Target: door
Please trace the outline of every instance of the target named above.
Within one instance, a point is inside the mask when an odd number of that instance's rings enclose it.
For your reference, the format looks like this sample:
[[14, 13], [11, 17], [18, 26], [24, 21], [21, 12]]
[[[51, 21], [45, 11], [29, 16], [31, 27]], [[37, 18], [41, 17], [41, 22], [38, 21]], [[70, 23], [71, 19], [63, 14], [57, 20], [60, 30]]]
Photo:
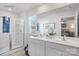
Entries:
[[9, 51], [9, 33], [3, 33], [3, 19], [4, 18], [0, 17], [0, 54], [5, 52]]
[[12, 33], [12, 49], [19, 48], [17, 47], [22, 47], [23, 45], [23, 40], [24, 36], [23, 38], [24, 32], [23, 33], [24, 29], [24, 21], [22, 20], [18, 20], [18, 19], [14, 21], [15, 23], [15, 27], [14, 25], [15, 29], [15, 31], [16, 32]]

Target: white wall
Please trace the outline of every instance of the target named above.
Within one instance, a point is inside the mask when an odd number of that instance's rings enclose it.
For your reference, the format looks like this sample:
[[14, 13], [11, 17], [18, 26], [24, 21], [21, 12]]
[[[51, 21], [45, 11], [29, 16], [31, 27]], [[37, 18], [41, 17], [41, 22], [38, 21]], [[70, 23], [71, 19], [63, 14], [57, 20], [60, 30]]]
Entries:
[[28, 41], [27, 38], [28, 40], [28, 35], [29, 31], [28, 33], [29, 29], [29, 22], [28, 17], [29, 19], [28, 15], [28, 11], [27, 13], [25, 12], [21, 12], [23, 13], [19, 13], [20, 20], [21, 20], [25, 21], [23, 23], [23, 36], [24, 46], [26, 46]]

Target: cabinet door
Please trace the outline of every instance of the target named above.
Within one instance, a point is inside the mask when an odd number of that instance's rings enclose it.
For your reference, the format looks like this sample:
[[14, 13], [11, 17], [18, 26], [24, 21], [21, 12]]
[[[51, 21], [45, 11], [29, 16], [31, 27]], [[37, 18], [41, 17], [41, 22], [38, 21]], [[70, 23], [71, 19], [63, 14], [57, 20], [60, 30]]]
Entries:
[[62, 54], [62, 52], [55, 49], [56, 48], [46, 47], [46, 56], [61, 56]]
[[62, 52], [62, 56], [77, 56], [66, 52]]
[[38, 56], [44, 56], [44, 45], [42, 45], [36, 44], [35, 47], [36, 48], [35, 51], [35, 55]]
[[35, 56], [35, 51], [36, 53], [35, 48], [36, 48], [34, 43], [30, 43], [29, 45], [28, 43], [28, 52], [30, 56]]
[[46, 55], [47, 55], [51, 56], [49, 55], [55, 56], [53, 55], [60, 56], [69, 56], [76, 55], [76, 51], [77, 49], [67, 46], [59, 44], [48, 42], [46, 42]]
[[28, 48], [29, 54], [32, 56], [44, 56], [44, 41], [40, 41], [35, 39], [29, 39], [28, 43], [29, 41], [28, 46], [29, 44]]
[[32, 43], [29, 45], [29, 54], [32, 56], [44, 56], [44, 46], [38, 45], [40, 44]]

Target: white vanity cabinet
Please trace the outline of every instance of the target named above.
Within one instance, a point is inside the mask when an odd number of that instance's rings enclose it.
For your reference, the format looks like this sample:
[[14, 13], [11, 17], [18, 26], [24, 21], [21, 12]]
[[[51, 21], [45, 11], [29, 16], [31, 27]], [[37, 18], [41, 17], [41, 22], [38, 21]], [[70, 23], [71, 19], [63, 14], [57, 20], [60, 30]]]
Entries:
[[74, 47], [69, 46], [56, 43], [50, 42], [46, 42], [46, 56], [75, 56], [79, 55], [78, 51], [79, 53], [79, 49]]
[[29, 39], [28, 42], [28, 51], [30, 56], [79, 56], [79, 49], [78, 44], [74, 46], [70, 45], [73, 43], [73, 45], [75, 41], [71, 43], [66, 41], [61, 41], [61, 42], [54, 40], [56, 41], [49, 39], [41, 38], [37, 38], [33, 37]]
[[36, 39], [29, 39], [28, 44], [28, 49], [29, 55], [34, 56], [44, 56], [44, 41]]

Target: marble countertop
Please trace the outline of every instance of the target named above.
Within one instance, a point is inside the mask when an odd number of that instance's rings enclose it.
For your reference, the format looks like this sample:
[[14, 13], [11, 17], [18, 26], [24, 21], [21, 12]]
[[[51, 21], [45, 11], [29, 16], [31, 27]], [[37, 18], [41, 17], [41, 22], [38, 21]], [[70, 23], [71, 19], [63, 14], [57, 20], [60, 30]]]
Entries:
[[43, 40], [44, 41], [55, 43], [66, 45], [74, 47], [79, 48], [79, 38], [77, 38], [65, 37], [65, 40], [63, 40], [63, 37], [59, 36], [53, 36], [52, 38], [46, 37], [38, 37], [30, 36], [31, 39]]

